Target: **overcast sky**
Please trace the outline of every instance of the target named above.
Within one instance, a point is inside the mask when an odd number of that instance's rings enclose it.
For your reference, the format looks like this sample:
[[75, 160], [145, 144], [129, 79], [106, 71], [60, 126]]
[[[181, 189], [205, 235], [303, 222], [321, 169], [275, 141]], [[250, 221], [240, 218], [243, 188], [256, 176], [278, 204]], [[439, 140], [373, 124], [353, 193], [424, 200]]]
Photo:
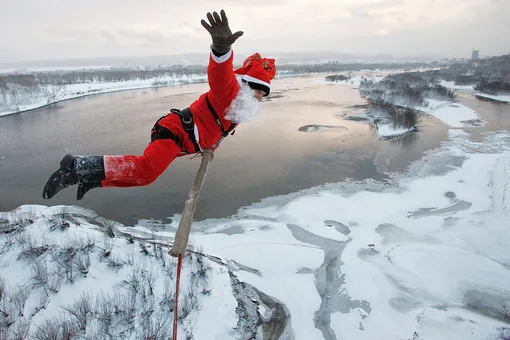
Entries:
[[270, 0], [264, 1], [224, 0], [0, 0], [0, 62], [16, 62], [28, 60], [80, 58], [92, 57], [165, 55], [189, 52], [207, 52], [211, 37], [199, 22], [210, 11], [225, 9], [233, 31], [243, 30], [244, 34], [234, 46], [234, 50], [245, 53], [258, 52], [333, 51], [362, 55], [385, 53], [400, 56], [426, 56], [465, 57], [470, 55], [472, 48], [480, 48], [482, 56], [510, 53], [510, 0]]

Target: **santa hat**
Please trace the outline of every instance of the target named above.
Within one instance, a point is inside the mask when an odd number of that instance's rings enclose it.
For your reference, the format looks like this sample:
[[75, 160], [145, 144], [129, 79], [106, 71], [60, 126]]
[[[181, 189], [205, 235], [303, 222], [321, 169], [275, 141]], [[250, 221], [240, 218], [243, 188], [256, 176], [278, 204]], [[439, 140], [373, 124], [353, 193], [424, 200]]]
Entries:
[[262, 58], [259, 53], [255, 53], [247, 58], [243, 63], [243, 66], [235, 71], [236, 74], [240, 75], [241, 79], [247, 82], [252, 89], [257, 89], [265, 91], [265, 96], [269, 95], [271, 86], [270, 82], [276, 74], [275, 59]]

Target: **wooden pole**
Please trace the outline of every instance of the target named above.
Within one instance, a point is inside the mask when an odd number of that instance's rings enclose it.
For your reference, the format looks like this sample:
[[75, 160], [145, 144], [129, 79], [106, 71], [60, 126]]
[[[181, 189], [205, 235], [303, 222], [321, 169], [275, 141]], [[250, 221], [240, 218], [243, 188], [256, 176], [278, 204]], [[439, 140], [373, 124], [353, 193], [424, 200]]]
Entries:
[[196, 206], [200, 193], [201, 188], [208, 170], [208, 166], [214, 155], [214, 151], [206, 148], [202, 153], [202, 158], [200, 167], [197, 173], [191, 189], [189, 192], [178, 227], [170, 254], [174, 257], [183, 256], [186, 250], [188, 244], [192, 221]]

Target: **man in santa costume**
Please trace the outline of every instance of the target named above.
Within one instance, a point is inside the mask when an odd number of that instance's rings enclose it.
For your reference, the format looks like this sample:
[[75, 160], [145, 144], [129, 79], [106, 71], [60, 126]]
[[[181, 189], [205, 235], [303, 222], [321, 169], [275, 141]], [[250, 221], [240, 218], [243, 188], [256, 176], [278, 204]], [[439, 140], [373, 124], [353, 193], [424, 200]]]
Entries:
[[81, 200], [87, 191], [93, 188], [146, 186], [154, 182], [177, 157], [199, 153], [207, 148], [216, 149], [220, 143], [239, 123], [253, 119], [257, 116], [261, 99], [270, 93], [271, 82], [276, 72], [274, 59], [263, 58], [257, 53], [247, 58], [240, 69], [233, 70], [233, 54], [231, 46], [244, 32], [231, 33], [225, 11], [207, 14], [208, 22], [201, 20], [201, 24], [211, 34], [212, 42], [207, 73], [210, 90], [203, 94], [187, 108], [181, 110], [172, 109], [170, 113], [157, 121], [151, 131], [151, 141], [144, 151], [142, 155], [119, 155], [87, 156], [67, 155], [61, 160], [59, 169], [50, 176], [43, 190], [43, 198], [49, 199], [68, 186], [77, 185], [77, 199]]

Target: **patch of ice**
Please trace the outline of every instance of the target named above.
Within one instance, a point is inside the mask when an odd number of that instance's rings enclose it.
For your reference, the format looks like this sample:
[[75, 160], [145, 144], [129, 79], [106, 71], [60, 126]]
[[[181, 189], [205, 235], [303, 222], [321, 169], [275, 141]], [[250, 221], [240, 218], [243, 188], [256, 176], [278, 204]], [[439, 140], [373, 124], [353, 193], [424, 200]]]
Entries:
[[479, 92], [476, 93], [477, 96], [490, 99], [506, 103], [510, 103], [510, 95], [492, 95]]
[[447, 125], [454, 128], [471, 127], [473, 121], [479, 121], [481, 125], [480, 117], [476, 111], [460, 103], [454, 103], [432, 99], [428, 99], [428, 106], [424, 107], [416, 107], [416, 109], [423, 111], [437, 118]]
[[441, 85], [446, 87], [450, 89], [457, 90], [462, 90], [466, 92], [474, 92], [474, 86], [472, 85], [457, 85], [453, 82], [449, 81], [441, 81], [440, 84]]
[[393, 127], [392, 125], [388, 124], [378, 124], [377, 127], [377, 135], [382, 138], [386, 139], [390, 139], [402, 137], [406, 135], [415, 131], [416, 130], [414, 127], [410, 128], [402, 127]]

